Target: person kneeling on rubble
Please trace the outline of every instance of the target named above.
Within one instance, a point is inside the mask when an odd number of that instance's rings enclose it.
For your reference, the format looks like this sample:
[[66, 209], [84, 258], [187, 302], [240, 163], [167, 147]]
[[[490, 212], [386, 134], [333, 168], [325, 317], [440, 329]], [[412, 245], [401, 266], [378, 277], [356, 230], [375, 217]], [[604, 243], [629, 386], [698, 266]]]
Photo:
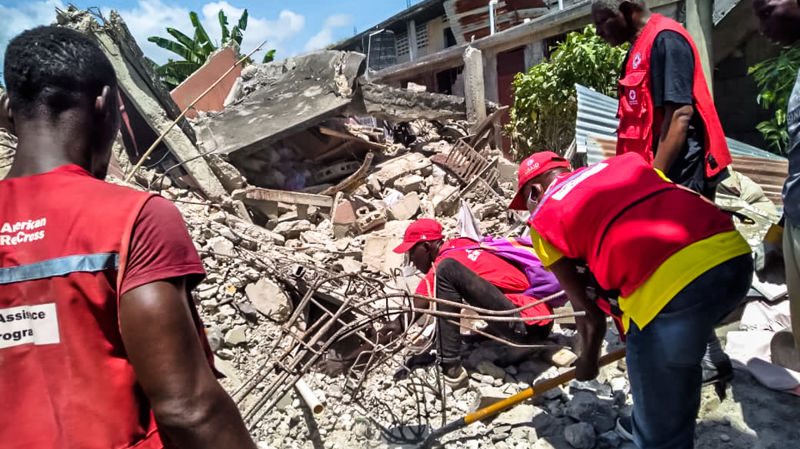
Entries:
[[700, 195], [669, 181], [638, 154], [631, 152], [571, 173], [567, 161], [552, 152], [536, 153], [525, 161], [515, 205], [524, 200], [531, 215], [529, 222], [533, 244], [543, 264], [554, 273], [565, 290], [576, 311], [586, 311], [586, 316], [577, 319], [581, 350], [576, 366], [576, 378], [584, 382], [599, 375], [599, 356], [606, 329], [606, 320], [601, 307], [621, 320], [627, 347], [627, 365], [633, 399], [633, 420], [621, 419], [617, 427], [620, 434], [633, 438], [639, 448], [693, 448], [695, 422], [701, 399], [702, 372], [701, 365], [708, 337], [717, 323], [733, 310], [746, 295], [752, 281], [753, 263], [749, 245], [735, 229], [731, 217]]
[[[530, 296], [532, 285], [522, 268], [493, 253], [486, 247], [469, 238], [458, 238], [445, 241], [440, 223], [432, 219], [420, 219], [409, 226], [405, 232], [403, 243], [393, 250], [399, 254], [406, 253], [411, 263], [426, 275], [416, 290], [416, 294], [497, 311], [511, 311], [535, 302], [537, 298]], [[496, 336], [520, 343], [531, 343], [543, 340], [550, 334], [554, 323], [551, 319], [537, 320], [536, 317], [551, 315], [552, 311], [548, 303], [540, 303], [520, 311], [498, 316], [532, 318], [527, 321], [488, 321], [488, 331]], [[468, 378], [460, 358], [461, 336], [457, 317], [451, 318], [438, 317], [437, 322], [439, 362], [443, 370], [446, 382], [455, 388], [465, 385]], [[442, 312], [459, 313], [460, 307], [436, 303], [437, 310]], [[416, 308], [429, 308], [429, 302], [418, 298], [415, 302]], [[553, 278], [551, 282], [557, 292], [560, 288]]]

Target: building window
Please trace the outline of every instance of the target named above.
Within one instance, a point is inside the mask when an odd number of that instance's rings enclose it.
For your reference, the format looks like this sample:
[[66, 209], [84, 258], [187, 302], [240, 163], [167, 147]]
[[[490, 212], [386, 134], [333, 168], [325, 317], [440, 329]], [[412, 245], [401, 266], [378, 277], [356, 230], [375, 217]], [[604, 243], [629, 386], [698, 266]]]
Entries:
[[453, 32], [451, 28], [449, 27], [444, 29], [444, 47], [447, 48], [457, 45], [457, 42]]
[[428, 47], [428, 34], [427, 23], [416, 24], [416, 33], [417, 49], [423, 49]]
[[409, 47], [408, 36], [405, 32], [396, 34], [396, 44], [397, 54], [398, 58], [410, 55], [409, 54]]

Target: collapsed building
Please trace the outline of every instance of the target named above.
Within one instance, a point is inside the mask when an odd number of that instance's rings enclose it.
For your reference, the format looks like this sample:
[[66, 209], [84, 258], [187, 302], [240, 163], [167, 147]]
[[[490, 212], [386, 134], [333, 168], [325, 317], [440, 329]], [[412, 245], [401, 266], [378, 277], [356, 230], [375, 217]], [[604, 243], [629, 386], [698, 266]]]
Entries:
[[[159, 192], [180, 208], [208, 274], [194, 293], [218, 367], [259, 447], [397, 447], [420, 443], [433, 428], [525, 389], [533, 382], [563, 374], [574, 360], [575, 334], [572, 309], [562, 307], [552, 336], [542, 345], [522, 346], [485, 338], [468, 339], [463, 348], [465, 364], [471, 371], [469, 388], [454, 391], [443, 385], [435, 367], [407, 370], [407, 360], [430, 347], [432, 315], [412, 308], [411, 301], [419, 276], [390, 250], [400, 242], [406, 226], [419, 217], [437, 218], [448, 235], [457, 236], [468, 226], [482, 234], [509, 236], [524, 232], [524, 218], [506, 207], [515, 190], [517, 166], [503, 157], [499, 122], [505, 109], [467, 92], [463, 98], [368, 82], [364, 54], [326, 50], [267, 64], [254, 64], [224, 75], [235, 59], [224, 49], [172, 94], [162, 87], [119, 15], [112, 11], [107, 19], [71, 7], [58, 13], [57, 23], [83, 31], [101, 43], [117, 72], [125, 116], [110, 173], [111, 181]], [[596, 382], [558, 387], [487, 422], [481, 422], [448, 436], [447, 446], [514, 448], [604, 448], [627, 447], [613, 430], [617, 415], [630, 413], [631, 400], [624, 362], [605, 366]], [[710, 424], [699, 431], [708, 438], [731, 439], [731, 401], [718, 401], [700, 414]], [[406, 333], [390, 342], [378, 341], [373, 334], [388, 319], [402, 313], [415, 314]], [[479, 312], [466, 307], [460, 319], [465, 335], [481, 336], [485, 325]], [[775, 409], [774, 415], [788, 421], [795, 407], [768, 394], [749, 400]], [[13, 157], [14, 137], [0, 130], [0, 176]], [[202, 106], [194, 101], [199, 89], [185, 89], [193, 81], [218, 90]], [[605, 351], [620, 348], [619, 337], [610, 329]], [[765, 444], [785, 442], [785, 434], [764, 437]], [[750, 424], [739, 420], [733, 426], [744, 429]]]

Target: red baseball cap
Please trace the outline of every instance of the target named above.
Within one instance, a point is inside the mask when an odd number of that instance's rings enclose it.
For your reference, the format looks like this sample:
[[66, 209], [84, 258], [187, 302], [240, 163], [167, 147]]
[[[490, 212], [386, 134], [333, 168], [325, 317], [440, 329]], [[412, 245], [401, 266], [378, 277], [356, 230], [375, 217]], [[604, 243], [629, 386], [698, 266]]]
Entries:
[[528, 181], [549, 170], [560, 167], [569, 168], [571, 163], [554, 152], [546, 151], [535, 153], [523, 161], [519, 166], [518, 179], [518, 189], [516, 194], [509, 206], [509, 209], [518, 210], [527, 210], [526, 202], [527, 198], [522, 198], [521, 189]]
[[395, 253], [402, 254], [407, 252], [416, 244], [422, 241], [433, 241], [443, 239], [442, 229], [442, 225], [434, 219], [419, 219], [408, 226], [405, 233], [403, 242], [393, 250]]

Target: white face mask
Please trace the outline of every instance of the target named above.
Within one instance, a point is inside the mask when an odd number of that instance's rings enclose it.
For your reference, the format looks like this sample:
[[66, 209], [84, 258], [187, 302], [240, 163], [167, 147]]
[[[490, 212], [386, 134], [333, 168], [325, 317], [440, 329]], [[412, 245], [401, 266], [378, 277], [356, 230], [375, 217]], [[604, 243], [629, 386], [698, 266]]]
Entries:
[[539, 199], [541, 196], [543, 190], [541, 186], [537, 184], [533, 184], [532, 188], [526, 201], [526, 206], [529, 212], [533, 212], [537, 208], [539, 203]]

